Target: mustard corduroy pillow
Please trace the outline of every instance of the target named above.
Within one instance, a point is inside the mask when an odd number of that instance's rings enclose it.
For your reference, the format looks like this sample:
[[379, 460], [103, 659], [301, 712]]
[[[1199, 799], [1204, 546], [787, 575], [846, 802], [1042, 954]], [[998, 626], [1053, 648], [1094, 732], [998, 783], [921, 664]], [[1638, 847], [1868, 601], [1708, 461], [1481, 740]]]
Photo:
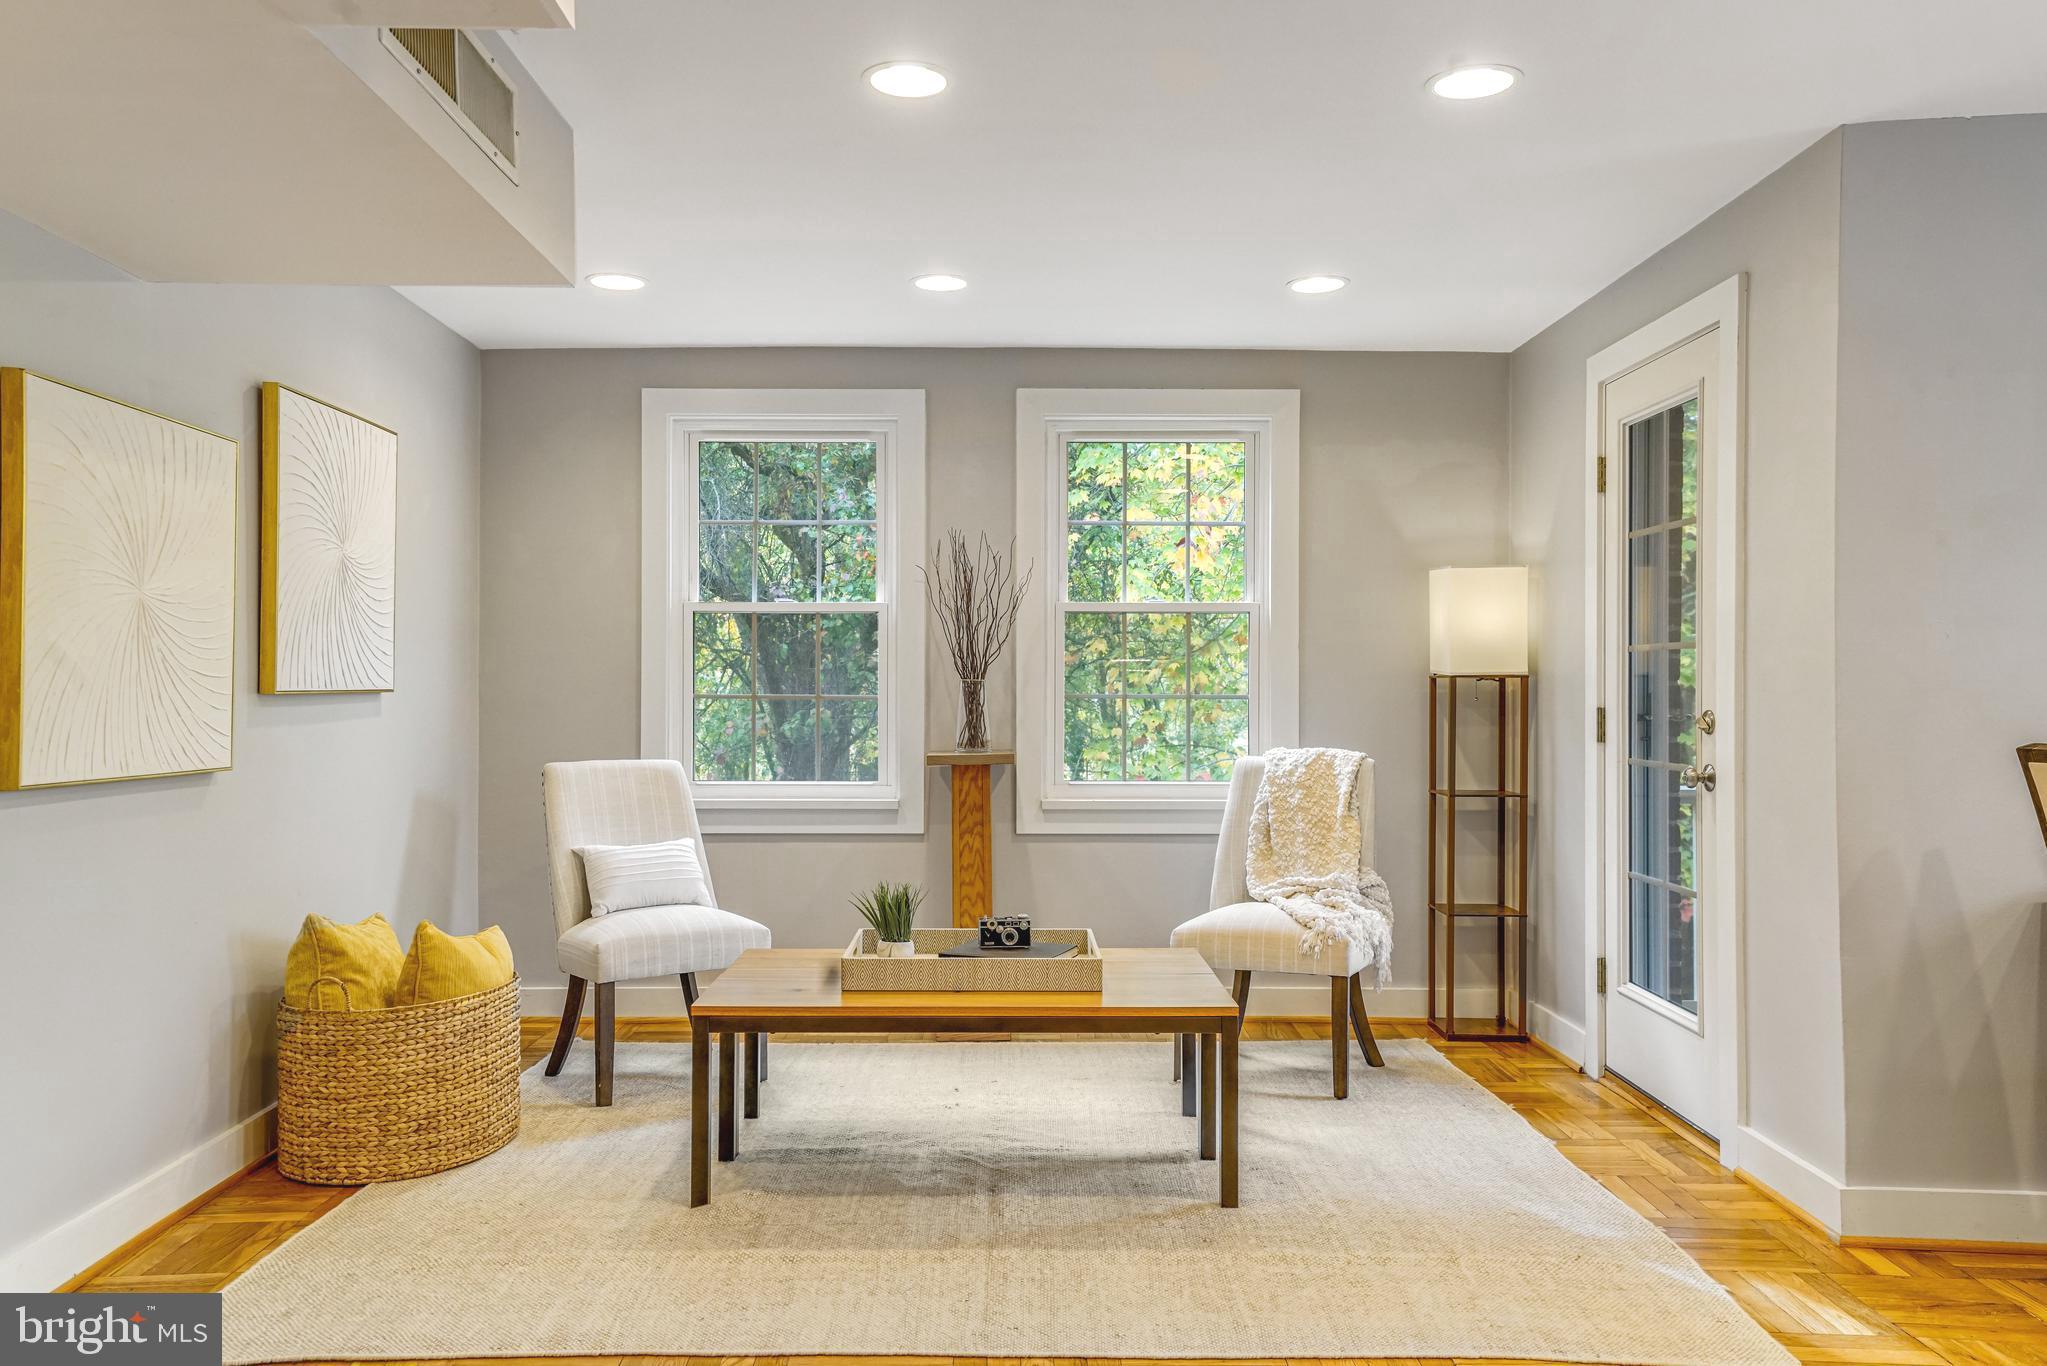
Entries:
[[393, 929], [379, 913], [355, 925], [338, 923], [320, 915], [309, 913], [289, 951], [286, 970], [285, 1001], [301, 1010], [377, 1010], [389, 1006], [405, 956]]
[[406, 1006], [462, 997], [497, 988], [514, 979], [512, 954], [503, 930], [494, 925], [472, 936], [452, 936], [424, 921], [417, 927], [410, 950], [404, 957], [391, 1005]]

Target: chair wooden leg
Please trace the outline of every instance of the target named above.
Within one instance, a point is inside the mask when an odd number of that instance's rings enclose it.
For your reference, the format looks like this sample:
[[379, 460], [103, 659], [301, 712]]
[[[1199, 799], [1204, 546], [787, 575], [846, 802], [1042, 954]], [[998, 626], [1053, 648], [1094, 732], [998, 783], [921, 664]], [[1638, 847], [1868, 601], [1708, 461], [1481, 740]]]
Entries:
[[694, 973], [684, 973], [679, 975], [684, 999], [686, 1017], [692, 1013], [699, 994], [698, 986]]
[[1182, 1094], [1182, 1114], [1191, 1117], [1197, 1115], [1197, 1088], [1199, 1080], [1199, 1071], [1195, 1053], [1196, 1037], [1193, 1033], [1178, 1035]]
[[744, 1037], [744, 1117], [750, 1119], [759, 1117], [760, 1043], [763, 1036], [760, 1032], [747, 1032]]
[[1182, 1055], [1181, 1035], [1175, 1034], [1172, 1039], [1173, 1079], [1177, 1081], [1181, 1080], [1182, 1072]]
[[754, 1034], [755, 1073], [757, 1081], [764, 1081], [767, 1076], [765, 1053], [768, 1040], [768, 1033], [764, 1031]]
[[1349, 985], [1353, 979], [1344, 977], [1331, 977], [1331, 1024], [1333, 1092], [1336, 1099], [1346, 1099], [1348, 1094], [1349, 1026]]
[[557, 1035], [543, 1073], [551, 1077], [559, 1074], [575, 1036], [580, 1020], [586, 983], [584, 978], [569, 976], [562, 1016]]
[[597, 983], [595, 1008], [596, 1020], [596, 1064], [595, 1104], [601, 1108], [612, 1105], [613, 1082], [616, 982]]
[[1358, 1043], [1370, 1067], [1379, 1068], [1385, 1064], [1373, 1033], [1362, 995], [1361, 975], [1352, 975], [1349, 980], [1349, 997], [1351, 1024]]
[[1233, 994], [1237, 1003], [1240, 1030], [1247, 1013], [1252, 974], [1248, 971], [1240, 970], [1234, 973]]

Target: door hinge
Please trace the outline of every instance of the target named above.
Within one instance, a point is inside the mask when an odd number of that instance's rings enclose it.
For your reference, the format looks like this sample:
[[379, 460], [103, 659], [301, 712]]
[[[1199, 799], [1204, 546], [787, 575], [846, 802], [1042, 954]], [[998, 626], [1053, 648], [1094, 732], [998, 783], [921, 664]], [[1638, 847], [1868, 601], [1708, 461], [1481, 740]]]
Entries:
[[1596, 708], [1596, 742], [1602, 744], [1606, 743], [1607, 737], [1607, 709], [1603, 706]]
[[1603, 454], [1597, 458], [1596, 471], [1596, 485], [1598, 493], [1603, 494], [1607, 492], [1608, 483], [1607, 478], [1607, 459]]
[[1607, 994], [1607, 960], [1605, 956], [1601, 956], [1596, 959], [1596, 993], [1602, 995]]

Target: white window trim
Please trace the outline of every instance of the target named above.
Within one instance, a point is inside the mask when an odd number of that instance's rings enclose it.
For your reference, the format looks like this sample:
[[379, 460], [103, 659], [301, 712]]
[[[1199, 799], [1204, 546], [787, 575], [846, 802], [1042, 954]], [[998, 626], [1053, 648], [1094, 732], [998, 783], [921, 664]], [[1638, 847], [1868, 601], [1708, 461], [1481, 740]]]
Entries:
[[1172, 434], [1246, 440], [1247, 590], [1257, 603], [1252, 628], [1252, 743], [1255, 750], [1299, 743], [1299, 393], [1294, 390], [1166, 390], [1019, 389], [1017, 393], [1017, 533], [1019, 554], [1037, 559], [1042, 592], [1034, 592], [1017, 627], [1016, 651], [1018, 832], [1022, 834], [1215, 834], [1220, 828], [1227, 783], [1070, 784], [1063, 781], [1055, 748], [1063, 686], [1056, 676], [1058, 614], [1066, 551], [1063, 442], [1071, 435]]
[[644, 389], [642, 399], [641, 755], [691, 762], [689, 624], [685, 607], [692, 593], [696, 533], [692, 496], [695, 442], [708, 437], [796, 434], [877, 440], [878, 596], [881, 608], [881, 715], [884, 734], [877, 783], [691, 783], [701, 822], [708, 832], [781, 834], [924, 833], [925, 616], [914, 578], [916, 556], [925, 539], [925, 394], [924, 390]]

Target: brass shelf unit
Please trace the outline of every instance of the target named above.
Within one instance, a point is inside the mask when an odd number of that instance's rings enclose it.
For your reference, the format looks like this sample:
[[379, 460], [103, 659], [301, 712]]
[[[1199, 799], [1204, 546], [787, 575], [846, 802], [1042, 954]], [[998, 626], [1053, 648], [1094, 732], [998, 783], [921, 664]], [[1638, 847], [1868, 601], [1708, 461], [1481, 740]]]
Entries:
[[[1428, 866], [1428, 1023], [1437, 1034], [1454, 1041], [1526, 1041], [1528, 956], [1529, 678], [1528, 674], [1431, 674], [1429, 679]], [[1460, 921], [1492, 921], [1495, 952], [1496, 991], [1494, 1017], [1456, 1016], [1457, 929]], [[1493, 825], [1495, 870], [1488, 900], [1460, 899], [1457, 861], [1459, 804], [1490, 803]], [[1493, 771], [1474, 780], [1457, 772], [1460, 684], [1467, 684], [1482, 704], [1484, 685], [1493, 684]]]

